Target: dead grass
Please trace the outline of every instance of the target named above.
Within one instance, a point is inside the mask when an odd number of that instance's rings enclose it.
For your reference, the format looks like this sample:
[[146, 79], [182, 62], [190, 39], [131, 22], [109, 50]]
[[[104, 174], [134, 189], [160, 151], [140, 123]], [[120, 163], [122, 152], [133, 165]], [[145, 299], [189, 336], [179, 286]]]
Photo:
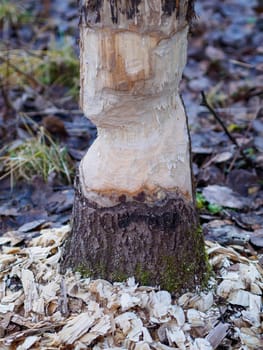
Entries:
[[12, 187], [16, 181], [20, 180], [31, 181], [35, 175], [41, 176], [46, 183], [49, 180], [50, 176], [55, 175], [61, 183], [72, 184], [73, 169], [74, 171], [73, 164], [65, 146], [57, 144], [42, 126], [39, 126], [31, 120], [37, 132], [35, 136], [31, 130], [27, 125], [26, 128], [29, 134], [29, 138], [15, 143], [10, 147], [6, 147], [4, 154], [0, 159], [3, 168], [0, 180], [9, 176]]

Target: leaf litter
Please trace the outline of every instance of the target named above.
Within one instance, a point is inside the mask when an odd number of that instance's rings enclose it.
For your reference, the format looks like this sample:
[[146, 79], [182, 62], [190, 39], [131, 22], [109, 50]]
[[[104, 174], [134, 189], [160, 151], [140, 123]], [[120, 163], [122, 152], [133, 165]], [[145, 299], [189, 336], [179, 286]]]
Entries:
[[111, 283], [107, 280], [86, 278], [69, 270], [63, 276], [59, 272], [59, 262], [62, 244], [70, 229], [68, 225], [57, 228], [41, 230], [39, 235], [19, 246], [13, 236], [6, 232], [1, 239], [0, 274], [0, 348], [4, 350], [18, 349], [22, 350], [33, 349], [95, 349], [167, 350], [171, 349], [192, 350], [215, 350], [219, 345], [233, 349], [259, 349], [263, 347], [262, 332], [262, 311], [263, 267], [254, 255], [242, 254], [233, 246], [224, 247], [217, 243], [206, 241], [207, 252], [213, 272], [208, 289], [204, 291], [188, 292], [176, 297], [166, 291], [147, 286], [139, 286], [132, 277], [121, 283]]

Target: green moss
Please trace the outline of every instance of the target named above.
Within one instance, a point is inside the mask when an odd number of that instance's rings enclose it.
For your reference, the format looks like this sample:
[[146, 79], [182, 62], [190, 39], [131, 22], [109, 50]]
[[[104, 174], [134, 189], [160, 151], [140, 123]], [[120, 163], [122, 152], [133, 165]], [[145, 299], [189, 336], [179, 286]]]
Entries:
[[195, 263], [189, 263], [187, 262], [180, 265], [176, 257], [172, 256], [167, 256], [162, 258], [163, 272], [160, 285], [162, 289], [168, 290], [170, 292], [174, 292], [186, 290], [188, 285], [191, 290], [191, 280], [193, 280], [193, 276], [195, 275], [196, 267]]
[[209, 257], [205, 249], [204, 256], [205, 272], [203, 276], [203, 279], [201, 285], [201, 289], [203, 290], [207, 288], [208, 287], [208, 283], [210, 279], [214, 274], [214, 272], [211, 265], [209, 261]]
[[[178, 257], [172, 256], [166, 256], [162, 257], [161, 263], [163, 267], [163, 272], [161, 280], [161, 288], [165, 289], [171, 292], [183, 291], [188, 289], [192, 290], [199, 287], [202, 289], [205, 289], [212, 274], [212, 269], [209, 263], [207, 253], [206, 253], [202, 235], [202, 230], [201, 226], [197, 226], [199, 227], [194, 231], [194, 235], [192, 243], [193, 250], [189, 252], [188, 256], [184, 257], [184, 262], [181, 263]], [[200, 269], [204, 271], [200, 281], [195, 281], [195, 275], [200, 276]]]
[[94, 266], [94, 268], [89, 268], [91, 267], [84, 265], [86, 264], [79, 264], [74, 270], [75, 272], [79, 272], [80, 273], [82, 277], [86, 278], [87, 277], [94, 277], [96, 276], [98, 278], [105, 278], [106, 273], [105, 266], [99, 265]]
[[205, 248], [205, 244], [203, 242], [203, 236], [202, 227], [199, 225], [196, 231], [196, 238], [199, 243], [198, 247], [199, 257], [198, 261], [203, 264], [204, 267], [203, 268], [204, 272], [203, 277], [201, 283], [201, 289], [203, 289], [207, 288], [209, 280], [212, 277], [213, 273], [212, 267], [209, 262], [209, 258]]
[[111, 280], [114, 282], [122, 282], [126, 280], [127, 280], [127, 279], [129, 276], [123, 272], [121, 271], [115, 271], [115, 272], [111, 274]]
[[136, 267], [135, 272], [135, 277], [136, 281], [137, 281], [142, 285], [149, 285], [151, 282], [151, 272], [143, 268], [144, 267], [140, 264], [139, 263]]
[[167, 256], [162, 258], [162, 263], [164, 266], [164, 271], [163, 275], [161, 279], [161, 288], [167, 290], [171, 292], [179, 289], [182, 281], [180, 280], [176, 266], [176, 260], [174, 256]]
[[74, 270], [74, 272], [76, 272], [80, 273], [81, 276], [85, 278], [93, 276], [92, 275], [92, 270], [84, 265], [82, 264], [78, 265]]

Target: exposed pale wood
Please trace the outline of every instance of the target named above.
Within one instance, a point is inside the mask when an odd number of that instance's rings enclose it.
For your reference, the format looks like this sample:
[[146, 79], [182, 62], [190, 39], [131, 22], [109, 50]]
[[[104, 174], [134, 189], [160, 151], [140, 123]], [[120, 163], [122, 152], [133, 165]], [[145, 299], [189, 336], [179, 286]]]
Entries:
[[30, 336], [28, 337], [27, 337], [21, 345], [17, 347], [17, 350], [27, 350], [31, 348], [40, 338], [39, 336]]
[[83, 8], [87, 11], [82, 19], [80, 30], [81, 64], [81, 105], [84, 112], [98, 127], [98, 137], [80, 164], [80, 180], [84, 196], [102, 206], [110, 206], [117, 203], [119, 196], [125, 195], [127, 200], [143, 191], [147, 196], [147, 201], [154, 201], [164, 197], [167, 192], [180, 190], [188, 199], [192, 199], [192, 191], [190, 161], [190, 149], [185, 112], [178, 94], [178, 87], [186, 60], [186, 55], [189, 9], [191, 10], [191, 1], [181, 0], [173, 4], [169, 1], [147, 0], [129, 4], [122, 0], [114, 10], [108, 0], [104, 0], [100, 3], [84, 1]]
[[87, 312], [79, 315], [74, 318], [68, 322], [58, 334], [61, 341], [62, 342], [68, 344], [73, 344], [76, 340], [89, 331], [90, 328], [95, 324], [97, 319], [99, 316], [98, 312], [93, 314], [89, 312]]
[[187, 27], [164, 38], [160, 34], [153, 31], [142, 35], [139, 31], [119, 30], [104, 28], [96, 30], [84, 27], [81, 31], [81, 94], [82, 106], [85, 113], [98, 127], [98, 137], [87, 153], [80, 165], [80, 179], [84, 195], [89, 199], [102, 206], [110, 206], [117, 202], [120, 195], [125, 195], [129, 198], [143, 191], [147, 194], [147, 199], [153, 201], [165, 196], [165, 192], [180, 190], [187, 198], [192, 199], [192, 192], [190, 162], [190, 149], [185, 112], [178, 94], [178, 87], [186, 59]]
[[21, 275], [21, 279], [24, 291], [25, 297], [24, 306], [25, 312], [25, 316], [27, 317], [31, 311], [44, 314], [44, 303], [42, 298], [39, 298], [39, 295], [37, 289], [33, 272], [27, 269], [23, 269]]

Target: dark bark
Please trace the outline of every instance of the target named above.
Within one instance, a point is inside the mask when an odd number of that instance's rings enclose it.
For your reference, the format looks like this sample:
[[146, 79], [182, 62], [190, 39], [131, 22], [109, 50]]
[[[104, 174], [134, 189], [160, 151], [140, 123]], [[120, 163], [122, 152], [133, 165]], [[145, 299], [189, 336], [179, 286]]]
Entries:
[[[101, 20], [101, 16], [100, 12], [104, 1], [108, 1], [111, 11], [111, 18], [113, 24], [117, 24], [119, 15], [121, 13], [126, 15], [127, 20], [133, 19], [137, 15], [140, 13], [138, 7], [141, 1], [142, 0], [133, 0], [120, 3], [116, 0], [80, 0], [80, 21], [82, 24], [91, 25], [95, 23], [99, 23]], [[180, 7], [182, 3], [187, 6], [186, 12], [186, 20], [190, 23], [195, 16], [194, 5], [194, 0], [161, 0], [163, 14], [167, 16], [171, 16], [176, 10], [177, 12], [176, 16], [179, 17], [180, 15]]]
[[82, 195], [79, 183], [77, 183], [73, 213], [73, 226], [72, 231], [64, 246], [61, 267], [63, 272], [70, 266], [86, 275], [96, 278], [102, 278], [113, 281], [122, 280], [130, 276], [135, 276], [137, 281], [142, 284], [159, 285], [163, 288], [172, 291], [192, 290], [204, 282], [204, 274], [206, 270], [206, 263], [203, 238], [199, 228], [195, 209], [178, 193], [168, 193], [166, 199], [152, 204], [136, 201], [121, 203], [111, 208], [98, 208], [95, 203], [91, 203]]

